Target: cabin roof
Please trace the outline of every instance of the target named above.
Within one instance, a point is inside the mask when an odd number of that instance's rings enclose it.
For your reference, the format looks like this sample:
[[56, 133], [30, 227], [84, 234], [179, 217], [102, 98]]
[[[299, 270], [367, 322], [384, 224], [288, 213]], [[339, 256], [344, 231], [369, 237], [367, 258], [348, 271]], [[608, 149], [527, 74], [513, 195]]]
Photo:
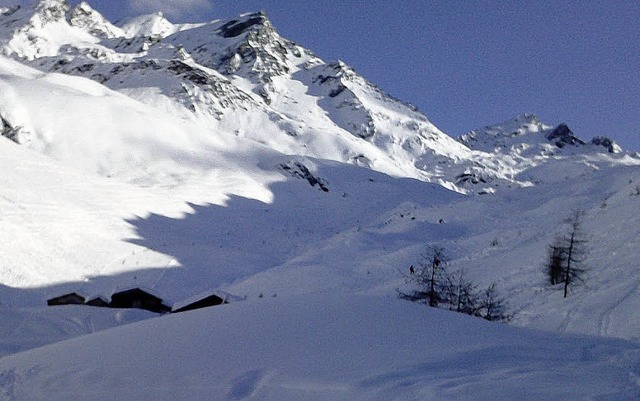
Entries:
[[174, 303], [172, 309], [175, 310], [183, 308], [194, 303], [202, 300], [212, 296], [216, 296], [220, 298], [224, 301], [226, 300], [226, 294], [222, 292], [214, 291], [208, 290], [210, 291], [205, 291], [198, 294]]
[[80, 298], [85, 299], [85, 297], [81, 295], [76, 292], [72, 292], [70, 293], [69, 293], [62, 295], [49, 298], [49, 300], [56, 300], [71, 297], [76, 297]]
[[137, 295], [146, 297], [153, 298], [159, 301], [162, 301], [162, 299], [146, 290], [138, 287], [134, 287], [132, 288], [131, 288], [115, 292], [111, 295], [111, 297], [112, 301], [114, 297], [118, 298], [117, 297], [129, 295]]

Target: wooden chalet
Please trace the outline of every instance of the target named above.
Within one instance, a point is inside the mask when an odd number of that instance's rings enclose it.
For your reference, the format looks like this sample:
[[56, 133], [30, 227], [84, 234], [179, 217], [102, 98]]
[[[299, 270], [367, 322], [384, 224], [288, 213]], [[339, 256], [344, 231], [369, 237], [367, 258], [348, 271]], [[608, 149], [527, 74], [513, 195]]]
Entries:
[[99, 307], [109, 307], [110, 303], [104, 298], [100, 296], [98, 296], [90, 299], [85, 302], [85, 305]]
[[134, 308], [147, 310], [152, 312], [161, 313], [171, 312], [171, 308], [165, 305], [162, 299], [157, 297], [150, 293], [139, 288], [134, 288], [122, 291], [112, 294], [109, 306], [115, 308]]
[[207, 295], [201, 295], [197, 297], [189, 299], [173, 306], [172, 313], [176, 313], [219, 305], [228, 303], [224, 299], [215, 294], [211, 294]]
[[73, 292], [47, 300], [47, 305], [51, 306], [64, 305], [81, 305], [85, 304], [85, 298], [77, 293]]

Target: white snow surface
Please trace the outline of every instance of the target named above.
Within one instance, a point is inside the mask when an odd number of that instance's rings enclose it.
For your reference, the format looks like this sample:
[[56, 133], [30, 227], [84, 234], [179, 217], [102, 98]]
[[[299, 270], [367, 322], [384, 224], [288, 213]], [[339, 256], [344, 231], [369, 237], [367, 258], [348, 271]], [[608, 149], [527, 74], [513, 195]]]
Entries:
[[584, 399], [631, 400], [640, 398], [640, 345], [626, 341], [554, 334], [509, 327], [421, 306], [394, 299], [360, 296], [317, 297], [311, 296], [233, 304], [154, 319], [82, 337], [0, 359], [1, 400], [66, 400], [128, 399], [161, 401], [178, 399], [201, 400], [412, 400], [421, 399], [462, 400], [537, 399], [551, 400]]
[[[443, 133], [418, 111], [389, 96], [341, 62], [326, 63], [298, 45], [279, 36], [264, 14], [246, 14], [234, 20], [175, 26], [158, 14], [135, 19], [118, 29], [83, 2], [73, 10], [62, 0], [43, 0], [35, 7], [0, 9], [0, 71], [0, 228], [0, 315], [7, 324], [0, 334], [0, 400], [132, 398], [137, 399], [301, 399], [638, 399], [640, 323], [640, 272], [636, 266], [640, 241], [640, 156], [585, 142], [560, 147], [546, 137], [553, 129], [530, 114], [468, 133], [457, 141]], [[398, 290], [407, 289], [407, 269], [433, 244], [445, 248], [451, 270], [463, 268], [468, 277], [483, 287], [495, 282], [515, 316], [511, 324], [529, 329], [493, 324], [396, 300]], [[108, 298], [113, 292], [134, 287], [146, 288], [170, 305], [206, 292], [226, 294], [231, 305], [150, 320], [151, 313], [76, 306], [46, 308], [46, 299], [71, 292]], [[565, 219], [582, 209], [588, 241], [585, 282], [563, 300], [561, 288], [548, 286], [543, 269], [549, 244], [566, 230]], [[41, 40], [19, 42], [24, 27]]]

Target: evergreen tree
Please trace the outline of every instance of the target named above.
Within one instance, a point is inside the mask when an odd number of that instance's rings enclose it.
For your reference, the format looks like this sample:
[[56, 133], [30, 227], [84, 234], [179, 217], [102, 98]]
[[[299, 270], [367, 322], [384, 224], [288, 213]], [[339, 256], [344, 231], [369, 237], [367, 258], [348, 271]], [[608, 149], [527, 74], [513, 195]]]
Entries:
[[567, 220], [568, 226], [567, 232], [564, 236], [560, 237], [550, 246], [549, 257], [546, 268], [548, 277], [551, 285], [563, 283], [563, 294], [565, 298], [568, 296], [570, 286], [583, 281], [585, 270], [583, 266], [585, 260], [587, 239], [582, 228], [583, 212], [578, 210]]
[[583, 213], [580, 211], [576, 211], [569, 221], [569, 232], [565, 238], [566, 252], [566, 262], [563, 279], [564, 285], [564, 297], [566, 298], [568, 294], [568, 288], [576, 282], [583, 281], [583, 277], [585, 272], [583, 265], [586, 253], [586, 240], [582, 226]]

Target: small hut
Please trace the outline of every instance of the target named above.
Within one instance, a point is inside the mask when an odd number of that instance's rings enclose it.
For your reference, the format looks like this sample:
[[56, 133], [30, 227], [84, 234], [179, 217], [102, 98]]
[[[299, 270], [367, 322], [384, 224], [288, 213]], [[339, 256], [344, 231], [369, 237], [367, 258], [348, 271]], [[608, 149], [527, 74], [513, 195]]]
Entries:
[[85, 305], [99, 307], [108, 307], [110, 306], [109, 302], [103, 297], [101, 296], [97, 296], [90, 299], [85, 302]]
[[56, 297], [47, 300], [47, 305], [51, 306], [64, 305], [81, 305], [85, 303], [85, 298], [82, 296], [74, 292], [75, 293], [71, 293]]
[[197, 309], [225, 304], [227, 303], [224, 299], [217, 295], [209, 293], [201, 294], [200, 295], [183, 301], [174, 305], [171, 313], [177, 313]]
[[112, 294], [109, 306], [115, 308], [135, 308], [147, 310], [152, 312], [161, 313], [170, 312], [171, 308], [165, 305], [162, 299], [155, 296], [139, 288], [134, 288], [122, 291]]

